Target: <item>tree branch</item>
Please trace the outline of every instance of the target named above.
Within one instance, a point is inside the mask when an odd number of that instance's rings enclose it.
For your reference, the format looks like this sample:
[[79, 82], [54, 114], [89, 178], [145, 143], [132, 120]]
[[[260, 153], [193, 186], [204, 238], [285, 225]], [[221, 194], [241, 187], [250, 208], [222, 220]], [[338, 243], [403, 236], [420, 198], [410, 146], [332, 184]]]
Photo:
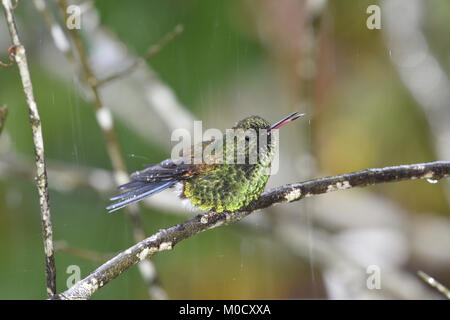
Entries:
[[6, 20], [14, 47], [14, 57], [19, 69], [28, 107], [35, 151], [35, 160], [37, 169], [36, 176], [36, 180], [40, 202], [42, 229], [46, 262], [47, 295], [50, 299], [56, 292], [56, 272], [54, 256], [53, 239], [52, 227], [50, 213], [46, 167], [44, 156], [44, 147], [42, 133], [41, 122], [36, 102], [34, 96], [31, 79], [26, 59], [25, 48], [21, 43], [18, 34], [13, 13], [13, 8], [10, 0], [1, 0], [5, 11]]
[[442, 284], [424, 272], [419, 270], [417, 273], [419, 277], [429, 285], [434, 288], [439, 292], [444, 295], [447, 299], [450, 299], [450, 290]]
[[[148, 49], [146, 54], [143, 58], [144, 62], [150, 59], [155, 55], [161, 51], [167, 44], [183, 31], [183, 25], [179, 24], [155, 44]], [[131, 65], [122, 70], [103, 79], [99, 81], [98, 85], [100, 86], [125, 76], [133, 72], [140, 66], [141, 60], [136, 59]]]
[[4, 124], [8, 114], [8, 110], [7, 105], [2, 105], [4, 106], [0, 107], [0, 134], [2, 133], [4, 126]]
[[[83, 70], [83, 80], [92, 92], [94, 105], [98, 124], [103, 133], [108, 153], [114, 173], [114, 178], [117, 185], [123, 184], [127, 182], [128, 177], [126, 165], [123, 157], [115, 128], [112, 114], [109, 108], [104, 104], [99, 91], [99, 82], [90, 65], [87, 52], [84, 45], [81, 35], [77, 29], [73, 29], [69, 31], [70, 38], [73, 42]], [[151, 260], [142, 260], [139, 267], [141, 275], [148, 287], [149, 294], [151, 298], [160, 299], [168, 298], [163, 289], [159, 287], [155, 272], [151, 272], [155, 269]], [[142, 241], [146, 236], [142, 224], [139, 208], [136, 206], [130, 206], [125, 210], [132, 225], [134, 240], [137, 242]], [[59, 5], [66, 20], [67, 18], [67, 0], [59, 0]], [[44, 7], [40, 12], [46, 12]]]
[[36, 8], [41, 14], [44, 20], [48, 27], [51, 36], [55, 45], [66, 57], [70, 62], [75, 63], [76, 59], [71, 50], [70, 41], [66, 36], [60, 24], [56, 20], [51, 11], [47, 7], [47, 3], [43, 0], [34, 0], [34, 4]]
[[55, 241], [55, 250], [69, 254], [73, 256], [77, 257], [94, 262], [103, 263], [108, 260], [114, 256], [113, 254], [105, 254], [85, 249], [70, 246], [65, 240], [61, 240], [59, 241]]
[[297, 201], [306, 197], [356, 187], [363, 187], [376, 184], [406, 180], [425, 179], [433, 181], [450, 176], [450, 162], [440, 161], [435, 162], [369, 169], [352, 173], [306, 181], [298, 183], [286, 185], [266, 191], [254, 202], [245, 208], [235, 212], [226, 212], [220, 213], [208, 212], [166, 229], [161, 230], [157, 233], [122, 252], [98, 268], [89, 275], [64, 292], [54, 298], [59, 299], [88, 299], [100, 288], [135, 264], [161, 251], [170, 250], [179, 242], [189, 238], [203, 231], [223, 225], [228, 225], [236, 222], [255, 211], [265, 208], [278, 203]]

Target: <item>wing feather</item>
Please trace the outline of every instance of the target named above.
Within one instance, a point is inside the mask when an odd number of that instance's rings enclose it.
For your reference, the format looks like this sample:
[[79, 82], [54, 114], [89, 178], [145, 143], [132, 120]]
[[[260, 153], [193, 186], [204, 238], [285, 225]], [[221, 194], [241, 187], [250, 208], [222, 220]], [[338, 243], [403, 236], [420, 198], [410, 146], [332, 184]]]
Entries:
[[150, 165], [146, 165], [146, 168], [140, 171], [136, 171], [130, 175], [132, 181], [118, 187], [118, 189], [124, 192], [110, 198], [110, 200], [115, 202], [106, 208], [111, 213], [133, 203], [140, 201], [145, 198], [160, 192], [171, 187], [179, 181], [183, 179], [183, 177], [190, 169], [190, 165], [186, 164], [182, 160], [175, 161], [168, 159], [158, 164]]
[[171, 181], [167, 182], [150, 183], [143, 186], [138, 187], [126, 192], [111, 198], [112, 201], [119, 200], [106, 208], [110, 214], [111, 213], [124, 207], [142, 200], [147, 197], [153, 195], [162, 191], [174, 185], [177, 181]]

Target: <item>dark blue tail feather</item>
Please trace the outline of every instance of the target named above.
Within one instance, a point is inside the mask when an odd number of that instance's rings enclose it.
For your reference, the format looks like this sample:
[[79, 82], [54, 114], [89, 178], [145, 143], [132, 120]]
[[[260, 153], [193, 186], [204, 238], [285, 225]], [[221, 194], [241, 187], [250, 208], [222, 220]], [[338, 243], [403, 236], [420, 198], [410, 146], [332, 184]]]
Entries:
[[116, 201], [116, 202], [107, 207], [108, 212], [110, 213], [120, 209], [124, 207], [142, 200], [147, 197], [153, 195], [173, 186], [178, 181], [173, 181], [157, 182], [151, 183], [138, 181], [134, 181], [127, 184], [120, 186], [118, 190], [132, 189], [130, 190], [115, 196], [110, 199], [112, 201]]

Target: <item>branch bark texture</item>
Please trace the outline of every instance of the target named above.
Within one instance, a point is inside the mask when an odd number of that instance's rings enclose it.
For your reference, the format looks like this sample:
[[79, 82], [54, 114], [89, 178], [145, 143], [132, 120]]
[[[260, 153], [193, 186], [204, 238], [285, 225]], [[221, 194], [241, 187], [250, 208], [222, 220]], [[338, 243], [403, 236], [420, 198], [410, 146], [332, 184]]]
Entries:
[[[104, 138], [108, 153], [114, 173], [114, 178], [117, 185], [123, 184], [127, 181], [128, 177], [126, 165], [121, 150], [117, 133], [114, 126], [113, 116], [109, 108], [105, 106], [101, 97], [99, 89], [99, 82], [90, 65], [88, 57], [88, 53], [84, 45], [81, 35], [77, 29], [71, 29], [69, 33], [82, 67], [84, 81], [91, 91], [93, 98], [93, 105], [95, 109], [98, 124], [103, 133]], [[156, 299], [166, 299], [167, 297], [164, 290], [159, 286], [154, 265], [150, 260], [144, 260], [140, 262], [139, 269], [142, 277], [146, 283], [149, 289], [149, 296]], [[134, 238], [136, 242], [141, 241], [146, 238], [145, 232], [143, 228], [139, 208], [136, 206], [130, 206], [125, 210], [132, 225]], [[59, 4], [65, 19], [68, 19], [67, 10], [68, 4], [66, 0], [59, 0]], [[45, 7], [39, 6], [41, 12], [46, 12]]]
[[2, 105], [4, 106], [0, 107], [0, 134], [2, 133], [5, 123], [8, 114], [8, 110], [6, 105]]
[[228, 225], [236, 222], [253, 212], [279, 203], [294, 202], [307, 197], [355, 187], [363, 187], [383, 183], [400, 181], [405, 180], [428, 179], [433, 182], [446, 177], [450, 176], [450, 162], [446, 161], [433, 162], [369, 169], [341, 175], [322, 178], [299, 183], [289, 184], [263, 192], [260, 198], [245, 208], [235, 212], [228, 212], [218, 213], [210, 212], [200, 215], [171, 227], [160, 231], [122, 252], [98, 268], [89, 275], [64, 292], [54, 298], [59, 299], [88, 299], [100, 288], [135, 264], [161, 251], [170, 250], [178, 243], [203, 231], [223, 225]]
[[21, 44], [17, 30], [13, 13], [13, 8], [10, 0], [2, 0], [9, 32], [14, 46], [14, 55], [19, 71], [29, 110], [29, 114], [35, 151], [35, 159], [37, 171], [36, 174], [36, 180], [40, 203], [42, 228], [46, 265], [47, 291], [47, 295], [50, 299], [56, 292], [56, 273], [53, 243], [53, 236], [50, 212], [46, 166], [44, 155], [44, 146], [42, 134], [41, 122], [36, 102], [34, 96], [31, 79], [28, 67], [25, 51], [25, 47]]

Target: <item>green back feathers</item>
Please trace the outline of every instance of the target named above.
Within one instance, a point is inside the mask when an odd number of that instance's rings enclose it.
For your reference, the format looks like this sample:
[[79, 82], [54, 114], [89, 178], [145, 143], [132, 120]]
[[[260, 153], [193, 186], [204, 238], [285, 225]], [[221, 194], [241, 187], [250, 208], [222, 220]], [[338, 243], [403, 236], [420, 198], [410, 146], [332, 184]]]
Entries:
[[[252, 116], [239, 121], [233, 128], [235, 132], [229, 132], [224, 135], [222, 141], [213, 142], [219, 150], [221, 143], [223, 155], [215, 154], [222, 159], [221, 163], [197, 165], [196, 175], [185, 181], [183, 196], [189, 198], [192, 204], [203, 210], [212, 210], [216, 212], [235, 211], [246, 206], [259, 197], [263, 190], [268, 180], [270, 172], [270, 166], [274, 153], [275, 142], [268, 139], [266, 148], [258, 152], [261, 143], [257, 139], [267, 139], [267, 135], [259, 136], [258, 129], [268, 129], [270, 124], [259, 116]], [[238, 143], [238, 139], [243, 139], [245, 143]], [[257, 158], [252, 158], [251, 154], [256, 154]], [[232, 152], [234, 157], [227, 158]], [[227, 140], [230, 144], [227, 149]]]

